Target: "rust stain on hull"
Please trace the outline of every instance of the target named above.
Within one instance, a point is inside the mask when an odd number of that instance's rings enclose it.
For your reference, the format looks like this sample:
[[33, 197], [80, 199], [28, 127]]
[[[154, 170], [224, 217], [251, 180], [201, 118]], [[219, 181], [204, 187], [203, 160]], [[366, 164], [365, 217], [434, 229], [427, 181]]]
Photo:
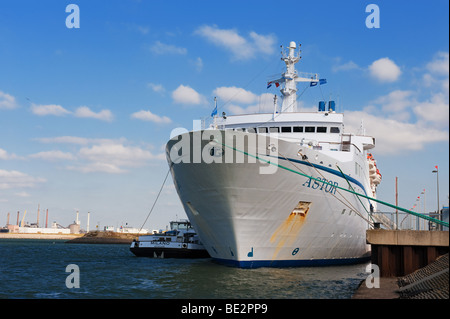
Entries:
[[276, 243], [276, 248], [274, 253], [272, 259], [276, 258], [281, 248], [287, 245], [292, 245], [298, 236], [298, 234], [306, 219], [309, 209], [311, 202], [304, 202], [300, 201], [294, 209], [278, 228], [275, 231], [272, 235], [270, 239], [270, 243]]

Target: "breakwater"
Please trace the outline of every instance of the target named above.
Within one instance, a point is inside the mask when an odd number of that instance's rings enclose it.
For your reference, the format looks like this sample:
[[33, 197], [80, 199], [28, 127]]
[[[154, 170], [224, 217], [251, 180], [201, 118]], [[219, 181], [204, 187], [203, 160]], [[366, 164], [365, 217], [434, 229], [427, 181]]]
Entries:
[[65, 243], [92, 244], [129, 244], [139, 235], [135, 234], [127, 233], [107, 232], [104, 232], [95, 231], [91, 232], [87, 232], [84, 236], [71, 239]]

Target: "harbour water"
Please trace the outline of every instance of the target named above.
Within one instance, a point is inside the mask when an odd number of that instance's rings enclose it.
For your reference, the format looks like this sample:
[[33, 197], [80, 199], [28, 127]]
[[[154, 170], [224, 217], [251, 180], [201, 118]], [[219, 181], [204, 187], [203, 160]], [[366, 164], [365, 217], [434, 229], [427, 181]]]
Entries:
[[[210, 299], [350, 299], [363, 279], [369, 275], [365, 271], [367, 264], [333, 267], [276, 268], [241, 269], [219, 265], [208, 259], [156, 259], [134, 256], [129, 250], [128, 245], [80, 244], [67, 244], [60, 240], [0, 239], [0, 298], [23, 299]], [[65, 281], [72, 273], [66, 270], [67, 265], [77, 265], [79, 269], [79, 288], [68, 288]]]

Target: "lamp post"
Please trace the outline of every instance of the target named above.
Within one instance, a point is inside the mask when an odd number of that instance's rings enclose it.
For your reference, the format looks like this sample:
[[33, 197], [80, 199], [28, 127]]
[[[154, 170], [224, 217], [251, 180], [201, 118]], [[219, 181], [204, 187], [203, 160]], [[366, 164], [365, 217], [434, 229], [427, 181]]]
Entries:
[[[438, 167], [436, 164], [435, 168], [436, 169], [432, 171], [432, 173], [436, 173], [437, 179], [437, 211], [437, 217], [440, 221], [441, 220], [440, 216], [439, 201], [439, 178], [438, 171]], [[441, 226], [439, 224], [439, 230], [441, 230]]]
[[[423, 195], [424, 202], [423, 207], [423, 214], [426, 215], [426, 197], [425, 188], [422, 193], [421, 191], [421, 195]], [[425, 224], [425, 219], [423, 219], [423, 227], [424, 231], [426, 229]]]

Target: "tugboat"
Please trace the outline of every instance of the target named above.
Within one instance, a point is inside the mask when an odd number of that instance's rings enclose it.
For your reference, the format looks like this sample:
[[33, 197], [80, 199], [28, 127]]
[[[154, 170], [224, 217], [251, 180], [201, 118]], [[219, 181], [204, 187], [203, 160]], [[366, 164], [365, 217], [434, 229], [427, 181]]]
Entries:
[[138, 236], [138, 240], [133, 240], [130, 247], [130, 251], [134, 254], [139, 257], [168, 258], [210, 258], [209, 254], [200, 241], [198, 236], [188, 220], [170, 221], [170, 230], [168, 231], [155, 233], [151, 235]]

